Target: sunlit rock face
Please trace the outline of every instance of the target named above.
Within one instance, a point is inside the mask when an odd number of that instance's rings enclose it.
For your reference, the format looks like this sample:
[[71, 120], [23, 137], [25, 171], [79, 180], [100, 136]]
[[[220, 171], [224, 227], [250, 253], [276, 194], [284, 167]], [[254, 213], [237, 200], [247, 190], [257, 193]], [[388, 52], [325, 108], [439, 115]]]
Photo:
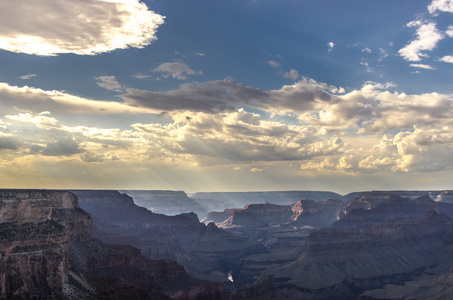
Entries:
[[273, 191], [269, 192], [201, 192], [190, 196], [196, 201], [205, 208], [208, 212], [216, 211], [220, 211], [231, 208], [240, 208], [250, 204], [262, 204], [267, 203], [283, 205], [288, 205], [296, 202], [302, 199], [311, 199], [315, 201], [322, 201], [329, 198], [333, 198], [342, 199], [342, 196], [334, 192], [316, 191]]
[[[220, 283], [194, 279], [189, 276], [182, 266], [171, 260], [150, 260], [141, 254], [139, 249], [125, 245], [108, 245], [92, 237], [93, 228], [91, 216], [79, 207], [77, 195], [66, 191], [24, 190], [0, 190], [0, 210], [2, 218], [0, 225], [0, 299], [95, 299], [232, 299], [232, 294]], [[199, 221], [195, 215], [189, 214], [184, 217], [191, 222]]]
[[[63, 286], [67, 280], [69, 265], [69, 259], [68, 242], [71, 235], [83, 239], [90, 233], [85, 233], [86, 228], [91, 228], [91, 218], [85, 213], [74, 211], [78, 208], [76, 196], [68, 192], [29, 190], [1, 190], [0, 195], [0, 246], [1, 250], [0, 269], [0, 296], [6, 298], [16, 295], [28, 297], [37, 297], [43, 299], [47, 297], [57, 297], [61, 296]], [[72, 216], [64, 220], [68, 228], [59, 223], [59, 216], [63, 210]]]

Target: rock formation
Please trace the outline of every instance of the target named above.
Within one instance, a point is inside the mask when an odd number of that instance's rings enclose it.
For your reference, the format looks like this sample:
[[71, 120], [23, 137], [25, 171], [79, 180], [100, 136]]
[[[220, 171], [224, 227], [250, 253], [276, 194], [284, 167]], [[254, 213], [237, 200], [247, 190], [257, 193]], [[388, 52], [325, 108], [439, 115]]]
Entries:
[[281, 225], [288, 224], [292, 226], [301, 226], [324, 227], [328, 226], [337, 220], [339, 210], [343, 207], [344, 203], [338, 199], [327, 199], [323, 201], [305, 200], [301, 200], [295, 203], [288, 205], [277, 205], [268, 203], [264, 204], [251, 204], [239, 209], [226, 209], [222, 212], [210, 212], [202, 222], [206, 223], [213, 222], [225, 229], [237, 226], [248, 228], [266, 227], [274, 225]]
[[428, 196], [431, 199], [433, 199], [437, 202], [448, 202], [452, 199], [453, 191], [370, 191], [368, 192], [358, 192], [349, 194], [343, 197], [346, 198], [352, 198], [345, 207], [343, 214], [347, 214], [350, 210], [357, 208], [361, 208], [369, 210], [374, 208], [382, 202], [386, 201], [393, 197], [406, 198], [410, 200], [414, 200], [417, 198], [424, 197]]
[[175, 216], [168, 216], [154, 213], [142, 207], [137, 206], [129, 196], [115, 191], [74, 191], [78, 196], [81, 207], [92, 215], [96, 227], [95, 236], [105, 242], [119, 244], [129, 244], [142, 250], [142, 254], [152, 259], [174, 259], [184, 266], [190, 275], [202, 279], [215, 280], [228, 283], [227, 273], [234, 268], [240, 259], [252, 253], [265, 251], [264, 247], [240, 235], [228, 232], [212, 224], [207, 225], [200, 223], [194, 214], [183, 214]]
[[[428, 211], [433, 210], [440, 214], [444, 214], [453, 219], [453, 203], [437, 202], [432, 201], [430, 197], [426, 195], [412, 200], [409, 198], [398, 196], [392, 196], [390, 195], [383, 198], [377, 203], [364, 196], [360, 197], [360, 203], [374, 203], [374, 204], [365, 208], [358, 208], [352, 209], [350, 204], [353, 203], [357, 204], [359, 202], [349, 202], [343, 212], [349, 210], [342, 218], [331, 226], [336, 227], [356, 227], [365, 222], [381, 222], [399, 220], [418, 217], [427, 213]], [[377, 199], [373, 197], [372, 199]]]
[[[76, 195], [65, 191], [25, 190], [0, 190], [0, 243], [1, 254], [0, 265], [0, 299], [207, 299], [232, 299], [232, 294], [221, 283], [205, 281], [191, 278], [179, 264], [170, 260], [150, 260], [141, 254], [139, 249], [123, 245], [108, 245], [92, 237], [92, 218], [79, 207]], [[184, 218], [194, 220], [194, 215], [188, 215]]]
[[76, 196], [68, 192], [61, 192], [38, 190], [0, 190], [0, 247], [1, 251], [0, 270], [0, 298], [10, 298], [14, 296], [35, 297], [43, 299], [48, 297], [61, 298], [64, 284], [66, 283], [69, 266], [69, 257], [68, 242], [70, 237], [84, 237], [85, 233], [79, 232], [78, 223], [91, 223], [90, 217], [85, 213], [82, 219], [78, 220], [78, 212], [73, 213], [73, 218], [67, 218], [68, 229], [59, 223], [59, 216], [65, 211], [74, 210], [77, 206]]
[[151, 191], [143, 190], [126, 190], [119, 192], [124, 193], [133, 198], [135, 204], [147, 208], [153, 212], [171, 216], [179, 214], [193, 212], [201, 218], [204, 218], [207, 212], [202, 206], [192, 199], [188, 197], [186, 193], [182, 191], [172, 191], [150, 190]]
[[303, 199], [311, 199], [317, 201], [321, 201], [330, 198], [342, 199], [342, 196], [336, 193], [321, 191], [274, 191], [270, 192], [214, 192], [208, 193], [204, 192], [196, 193], [191, 197], [208, 211], [221, 211], [228, 208], [239, 208], [251, 204], [260, 204], [267, 203], [283, 205], [291, 204]]
[[[418, 218], [379, 223], [365, 222], [355, 228], [336, 228], [332, 227], [319, 229], [308, 236], [296, 259], [290, 262], [283, 262], [282, 266], [276, 266], [275, 262], [271, 262], [269, 267], [262, 270], [271, 276], [276, 284], [283, 289], [286, 295], [297, 298], [324, 299], [348, 299], [355, 298], [367, 289], [377, 288], [387, 283], [401, 283], [414, 277], [416, 273], [446, 260], [445, 251], [447, 237], [451, 237], [452, 222], [447, 216], [431, 211], [426, 215]], [[251, 280], [249, 269], [256, 267], [247, 260], [235, 277], [235, 281]]]

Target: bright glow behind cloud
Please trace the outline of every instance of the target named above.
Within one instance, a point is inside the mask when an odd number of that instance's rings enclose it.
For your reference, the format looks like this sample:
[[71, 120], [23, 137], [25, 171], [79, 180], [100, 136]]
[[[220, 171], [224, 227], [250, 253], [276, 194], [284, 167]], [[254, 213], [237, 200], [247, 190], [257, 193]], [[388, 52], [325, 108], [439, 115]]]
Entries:
[[64, 0], [55, 1], [49, 0], [32, 1], [22, 0], [16, 0], [13, 5], [8, 1], [0, 1], [0, 48], [8, 51], [46, 56], [62, 53], [73, 53], [83, 55], [91, 55], [131, 47], [142, 48], [156, 39], [155, 33], [159, 25], [163, 24], [165, 17], [148, 10], [147, 6], [137, 0], [88, 0], [84, 1]]

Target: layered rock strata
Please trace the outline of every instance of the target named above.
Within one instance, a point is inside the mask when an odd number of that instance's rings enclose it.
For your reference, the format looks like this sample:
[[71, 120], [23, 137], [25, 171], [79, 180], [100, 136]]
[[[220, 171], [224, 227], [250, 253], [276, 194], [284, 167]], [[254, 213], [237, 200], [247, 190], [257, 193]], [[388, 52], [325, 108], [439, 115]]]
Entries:
[[[14, 296], [34, 297], [43, 299], [49, 297], [59, 298], [63, 297], [63, 287], [68, 280], [69, 258], [68, 242], [71, 237], [85, 239], [91, 232], [85, 232], [85, 224], [91, 224], [91, 219], [88, 214], [74, 209], [78, 208], [76, 196], [68, 192], [36, 190], [0, 190], [0, 247], [1, 251], [0, 268], [0, 298], [10, 298]], [[60, 223], [62, 214], [71, 215], [63, 222], [67, 227]]]
[[250, 204], [260, 204], [267, 203], [283, 205], [288, 205], [296, 202], [302, 199], [311, 199], [317, 201], [321, 201], [330, 198], [342, 199], [342, 196], [334, 192], [318, 191], [272, 191], [270, 192], [214, 192], [208, 193], [204, 192], [196, 193], [190, 196], [207, 210], [205, 211], [221, 211], [228, 208], [236, 208], [243, 207]]
[[142, 207], [135, 205], [132, 198], [116, 191], [74, 191], [78, 196], [81, 207], [92, 215], [98, 233], [96, 237], [107, 243], [124, 244], [129, 244], [142, 250], [142, 253], [151, 259], [175, 259], [187, 269], [188, 273], [196, 278], [228, 282], [227, 273], [234, 268], [240, 259], [252, 253], [265, 251], [264, 247], [239, 235], [227, 232], [213, 224], [207, 225], [200, 223], [195, 214], [183, 214], [175, 216], [168, 216], [154, 213]]
[[357, 296], [365, 290], [379, 287], [386, 283], [401, 283], [412, 278], [420, 271], [440, 263], [446, 259], [444, 250], [446, 236], [451, 236], [452, 223], [447, 216], [431, 211], [426, 215], [419, 218], [380, 223], [364, 223], [356, 228], [324, 228], [310, 234], [306, 240], [306, 250], [297, 260], [271, 271], [274, 281], [286, 291], [288, 295], [296, 294], [300, 297], [309, 297], [316, 299], [331, 297], [338, 299], [349, 299]]

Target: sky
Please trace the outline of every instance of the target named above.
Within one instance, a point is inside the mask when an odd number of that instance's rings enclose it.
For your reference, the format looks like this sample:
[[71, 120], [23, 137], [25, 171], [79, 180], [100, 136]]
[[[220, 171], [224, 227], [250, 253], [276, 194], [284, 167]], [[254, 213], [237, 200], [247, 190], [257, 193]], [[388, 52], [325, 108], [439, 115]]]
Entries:
[[5, 0], [0, 2], [0, 188], [118, 189], [183, 190], [187, 192], [209, 191], [328, 190], [340, 193], [368, 190], [425, 189], [452, 189], [453, 165], [453, 0], [387, 0], [217, 0], [39, 0]]

